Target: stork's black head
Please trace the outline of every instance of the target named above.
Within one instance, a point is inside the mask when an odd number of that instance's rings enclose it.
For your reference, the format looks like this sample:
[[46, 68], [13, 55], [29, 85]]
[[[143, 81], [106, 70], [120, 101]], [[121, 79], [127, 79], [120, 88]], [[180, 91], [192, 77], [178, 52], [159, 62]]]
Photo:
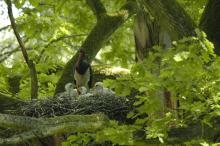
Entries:
[[85, 52], [82, 47], [79, 51], [79, 56], [85, 56]]
[[77, 66], [81, 63], [87, 61], [86, 55], [84, 50], [83, 49], [82, 47], [79, 51], [79, 54], [76, 65]]
[[77, 60], [75, 68], [80, 74], [84, 74], [86, 71], [90, 66], [89, 62], [88, 64], [88, 59], [86, 58], [85, 51], [81, 48], [79, 51], [79, 55]]

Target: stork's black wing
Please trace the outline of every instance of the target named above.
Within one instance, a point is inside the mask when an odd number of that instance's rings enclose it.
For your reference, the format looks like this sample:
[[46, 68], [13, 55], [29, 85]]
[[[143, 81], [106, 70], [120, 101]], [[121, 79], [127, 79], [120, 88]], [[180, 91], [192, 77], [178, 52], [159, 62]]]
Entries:
[[90, 72], [90, 78], [88, 83], [88, 87], [91, 88], [92, 88], [93, 77], [93, 73], [91, 65], [89, 66]]

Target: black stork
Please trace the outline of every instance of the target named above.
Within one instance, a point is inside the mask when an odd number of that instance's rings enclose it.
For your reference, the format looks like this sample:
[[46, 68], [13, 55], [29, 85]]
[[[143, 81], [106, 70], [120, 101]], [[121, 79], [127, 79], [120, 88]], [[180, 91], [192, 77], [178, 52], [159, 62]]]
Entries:
[[78, 58], [75, 65], [74, 70], [74, 82], [77, 88], [84, 86], [85, 87], [88, 89], [92, 87], [92, 69], [84, 50], [82, 49], [80, 49]]

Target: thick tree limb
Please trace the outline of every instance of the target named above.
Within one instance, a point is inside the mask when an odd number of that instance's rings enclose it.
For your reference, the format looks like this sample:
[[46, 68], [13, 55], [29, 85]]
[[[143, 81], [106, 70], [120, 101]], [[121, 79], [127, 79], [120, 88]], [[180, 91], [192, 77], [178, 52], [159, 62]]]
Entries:
[[16, 25], [15, 20], [13, 15], [12, 6], [11, 0], [6, 0], [6, 1], [8, 8], [8, 13], [11, 23], [12, 28], [19, 44], [24, 58], [27, 65], [28, 65], [30, 73], [31, 81], [31, 98], [33, 99], [37, 98], [38, 94], [38, 85], [37, 74], [34, 62], [33, 61], [29, 59], [26, 49], [23, 42], [22, 41], [22, 40], [16, 28]]
[[24, 116], [18, 116], [6, 114], [0, 114], [0, 127], [5, 128], [24, 129], [33, 129], [38, 128], [42, 126], [53, 126], [59, 124], [65, 124], [73, 122], [95, 122], [99, 120], [107, 120], [107, 116], [106, 118], [103, 114], [85, 115], [68, 115], [59, 117], [49, 118], [36, 118]]
[[108, 120], [105, 116], [101, 114], [87, 115], [72, 115], [64, 116], [60, 117], [39, 119], [35, 118], [19, 116], [14, 116], [10, 115], [0, 114], [0, 125], [1, 127], [5, 127], [20, 128], [28, 130], [18, 135], [15, 135], [9, 138], [0, 138], [0, 145], [13, 144], [17, 144], [35, 138], [42, 138], [58, 134], [73, 132], [93, 132], [101, 129], [108, 125]]
[[[120, 26], [133, 14], [134, 1], [128, 1], [120, 10], [116, 15], [111, 15], [113, 16], [107, 15], [107, 14], [101, 17], [99, 21], [98, 21], [82, 45], [82, 49], [83, 47], [87, 55], [90, 63], [94, 59], [97, 53], [98, 53], [102, 46], [110, 37], [115, 31]], [[65, 84], [69, 82], [73, 82], [73, 70], [75, 62], [78, 56], [78, 52], [77, 52], [74, 57], [71, 58], [66, 65], [64, 69], [63, 73], [58, 81], [55, 93], [63, 92]]]
[[26, 129], [33, 128], [33, 126], [37, 126], [38, 123], [42, 124], [39, 119], [29, 117], [17, 116], [10, 115], [6, 114], [0, 114], [0, 127], [5, 128], [23, 129]]
[[27, 132], [22, 133], [9, 138], [0, 138], [0, 145], [9, 144], [16, 144], [20, 143], [33, 139], [40, 138], [44, 138], [50, 136], [64, 133], [77, 132], [94, 132], [101, 129], [105, 127], [104, 122], [102, 121], [97, 121], [93, 122], [77, 122], [65, 123], [57, 125], [51, 126], [44, 126], [40, 127], [37, 129], [31, 130]]
[[[0, 145], [13, 144], [17, 144], [29, 140], [37, 138], [43, 138], [54, 135], [72, 132], [90, 132], [95, 133], [95, 132], [104, 128], [110, 126], [108, 120], [105, 116], [101, 114], [85, 115], [70, 115], [52, 118], [35, 118], [19, 116], [16, 116], [0, 114], [0, 123], [1, 127], [9, 127], [17, 129], [23, 129], [24, 131], [23, 133], [17, 134], [11, 137], [7, 138], [0, 138]], [[199, 122], [195, 122], [191, 124], [187, 127], [181, 128], [175, 128], [171, 129], [168, 133], [168, 137], [165, 141], [166, 144], [183, 144], [188, 141], [199, 139], [203, 139], [211, 142], [215, 140], [216, 136], [218, 136], [220, 129], [219, 120], [216, 119], [213, 123], [213, 127], [208, 127], [210, 126], [203, 125]], [[161, 143], [156, 139], [150, 139], [141, 142], [144, 144], [151, 144], [158, 145]]]
[[106, 9], [105, 8], [101, 2], [100, 0], [86, 0], [87, 4], [89, 5], [92, 10], [94, 14], [97, 18], [98, 21], [102, 15], [103, 14], [107, 13], [106, 12]]

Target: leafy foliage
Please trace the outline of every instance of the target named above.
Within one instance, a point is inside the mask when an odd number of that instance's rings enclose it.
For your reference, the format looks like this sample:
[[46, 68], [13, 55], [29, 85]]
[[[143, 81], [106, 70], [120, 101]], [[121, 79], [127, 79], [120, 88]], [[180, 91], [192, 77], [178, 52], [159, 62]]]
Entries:
[[[219, 101], [220, 103], [219, 92], [219, 57], [216, 57], [213, 51], [213, 45], [208, 41], [207, 41], [204, 33], [197, 30], [197, 37], [189, 37], [173, 43], [173, 47], [167, 50], [155, 46], [155, 52], [150, 55], [144, 62], [135, 64], [131, 67], [131, 73], [116, 79], [117, 80], [105, 80], [105, 85], [114, 89], [117, 94], [125, 96], [131, 94], [132, 88], [140, 92], [136, 97], [137, 101], [133, 104], [137, 109], [128, 114], [127, 118], [136, 120], [133, 125], [124, 125], [112, 121], [111, 126], [102, 130], [97, 133], [90, 133], [90, 141], [106, 143], [108, 141], [114, 144], [125, 145], [145, 145], [144, 141], [148, 139], [157, 139], [161, 143], [165, 143], [169, 136], [168, 132], [173, 128], [182, 127], [187, 127], [192, 121], [207, 125], [212, 127], [213, 119], [219, 116]], [[179, 100], [180, 104], [176, 109], [164, 109], [163, 100], [163, 92], [165, 88], [171, 92], [171, 97], [173, 101]], [[200, 143], [202, 145], [210, 145], [200, 137], [201, 140], [193, 139], [190, 141], [184, 143], [187, 145], [191, 145]], [[83, 137], [74, 135], [79, 141], [84, 139], [89, 136], [86, 134]], [[138, 139], [136, 136], [138, 130], [144, 131]]]
[[[64, 2], [47, 0], [43, 2], [42, 1], [24, 0], [19, 1], [14, 1], [15, 7], [21, 10], [21, 14], [16, 20], [19, 32], [22, 34], [24, 40], [28, 38], [25, 42], [26, 48], [28, 48], [28, 53], [31, 59], [36, 63], [39, 81], [40, 88], [39, 95], [40, 97], [53, 96], [56, 84], [61, 72], [61, 69], [68, 60], [73, 55], [80, 45], [82, 41], [89, 32], [94, 22], [94, 17], [85, 2], [78, 1], [74, 2], [69, 1]], [[16, 95], [16, 96], [24, 98], [30, 97], [29, 93], [30, 89], [29, 83], [30, 81], [28, 74], [27, 66], [23, 63], [23, 58], [20, 52], [16, 51], [18, 52], [13, 53], [11, 60], [5, 60], [2, 65], [3, 67], [11, 70], [11, 75], [16, 74], [23, 75], [19, 85], [21, 90]], [[11, 44], [15, 39], [10, 39], [6, 37], [8, 39], [2, 41], [4, 45], [2, 46], [3, 48], [8, 46], [8, 40]], [[1, 74], [2, 80], [7, 83], [7, 79], [2, 69]], [[5, 86], [3, 90], [5, 90], [9, 87]], [[76, 10], [73, 14], [72, 10]], [[11, 49], [9, 45], [9, 49]]]
[[[159, 47], [155, 47], [155, 53], [152, 53], [144, 62], [133, 65], [131, 69], [131, 74], [116, 80], [106, 80], [105, 82], [108, 87], [112, 87], [117, 93], [121, 95], [123, 91], [131, 91], [131, 87], [137, 90], [142, 94], [136, 96], [137, 100], [133, 105], [137, 106], [136, 111], [129, 113], [127, 117], [136, 119], [135, 125], [139, 125], [144, 127], [146, 134], [146, 138], [158, 138], [162, 144], [167, 137], [167, 132], [174, 127], [185, 127], [189, 123], [193, 121], [199, 121], [212, 127], [213, 118], [218, 117], [219, 113], [219, 81], [218, 77], [219, 71], [218, 67], [219, 57], [216, 57], [213, 51], [213, 45], [208, 41], [207, 41], [203, 32], [197, 31], [197, 37], [189, 37], [173, 43], [173, 47], [167, 50], [165, 50]], [[168, 90], [171, 94], [172, 101], [178, 100], [180, 102], [180, 106], [173, 110], [167, 109], [165, 113], [163, 111], [164, 107], [163, 102], [163, 93], [164, 89]], [[123, 92], [123, 95], [129, 95], [131, 92]], [[148, 115], [143, 118], [143, 113]], [[176, 110], [179, 110], [178, 114]]]
[[183, 5], [185, 9], [192, 18], [197, 24], [199, 24], [199, 20], [200, 20], [202, 14], [205, 7], [205, 5], [207, 2], [207, 0], [198, 0], [200, 1], [194, 0], [178, 0], [178, 2], [179, 2]]
[[[111, 88], [120, 96], [129, 96], [134, 91], [139, 93], [135, 96], [134, 109], [126, 117], [134, 122], [129, 125], [112, 121], [108, 128], [103, 129], [96, 133], [75, 133], [68, 137], [67, 141], [62, 144], [65, 146], [84, 145], [88, 145], [92, 143], [106, 143], [124, 145], [144, 145], [148, 139], [155, 139], [164, 144], [169, 137], [168, 133], [170, 129], [178, 127], [187, 127], [190, 122], [199, 122], [205, 125], [212, 127], [213, 119], [220, 116], [220, 99], [219, 95], [220, 87], [219, 77], [220, 71], [220, 58], [213, 53], [213, 46], [206, 38], [205, 34], [197, 30], [197, 36], [184, 38], [178, 41], [174, 41], [171, 48], [165, 49], [159, 46], [154, 46], [154, 51], [150, 53], [148, 58], [141, 62], [135, 63], [135, 57], [134, 42], [132, 30], [133, 24], [133, 18], [130, 18], [127, 22], [114, 33], [111, 38], [102, 49], [95, 62], [97, 64], [110, 64], [113, 66], [121, 66], [130, 70], [130, 74], [124, 75], [114, 80], [105, 80], [104, 82], [107, 87]], [[36, 0], [14, 0], [13, 3], [20, 13], [16, 20], [17, 26], [28, 51], [29, 56], [36, 63], [37, 73], [39, 81], [39, 95], [41, 98], [52, 96], [57, 82], [67, 61], [73, 56], [91, 30], [96, 20], [91, 11], [84, 1]], [[1, 60], [0, 69], [0, 93], [2, 93], [24, 99], [30, 98], [30, 80], [27, 67], [24, 62], [21, 52], [17, 51], [19, 47], [9, 29], [0, 32], [9, 35], [0, 41]], [[178, 0], [197, 24], [202, 13], [207, 0]], [[109, 13], [113, 13], [121, 7], [125, 2], [125, 0], [118, 1], [118, 0], [107, 1], [101, 0]], [[164, 105], [164, 90], [170, 91], [171, 95], [172, 101], [177, 101], [181, 104], [173, 109], [167, 109]], [[195, 144], [208, 145], [205, 139], [198, 137], [202, 140], [194, 139], [184, 144], [191, 145]], [[17, 77], [16, 90], [9, 80], [9, 78]], [[139, 136], [137, 131], [143, 132]]]

